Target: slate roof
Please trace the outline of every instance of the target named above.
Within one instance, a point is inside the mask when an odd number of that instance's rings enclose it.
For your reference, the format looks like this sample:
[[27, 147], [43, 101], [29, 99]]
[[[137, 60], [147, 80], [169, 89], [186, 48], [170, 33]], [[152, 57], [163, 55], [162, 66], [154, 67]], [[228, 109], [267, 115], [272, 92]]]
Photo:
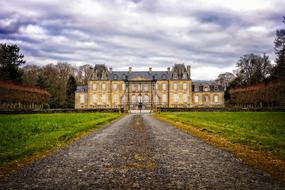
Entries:
[[[197, 80], [192, 82], [192, 86], [194, 87], [196, 86], [201, 87], [206, 85], [209, 86], [211, 92], [212, 91], [224, 91], [224, 87], [223, 86], [218, 84], [214, 81], [210, 80], [209, 81], [203, 80]], [[194, 91], [194, 88], [191, 89]], [[203, 91], [201, 90], [199, 89], [199, 91]]]
[[169, 80], [171, 77], [171, 73], [167, 71], [131, 71], [132, 72], [124, 71], [114, 71], [110, 74], [109, 75], [109, 80], [125, 80], [127, 75], [128, 80], [131, 80], [135, 78], [136, 77], [142, 77], [147, 79], [152, 80], [153, 78], [157, 80]]
[[88, 91], [88, 87], [86, 86], [77, 86], [76, 92], [87, 92]]

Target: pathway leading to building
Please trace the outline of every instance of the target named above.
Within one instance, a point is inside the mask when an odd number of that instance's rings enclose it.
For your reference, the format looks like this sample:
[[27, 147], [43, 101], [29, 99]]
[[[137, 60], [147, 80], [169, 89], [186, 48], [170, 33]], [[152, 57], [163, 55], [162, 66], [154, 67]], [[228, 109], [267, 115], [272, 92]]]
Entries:
[[285, 189], [285, 184], [272, 178], [267, 174], [261, 171], [249, 168], [231, 154], [210, 145], [167, 124], [157, 120], [146, 114], [141, 115], [131, 114], [103, 128], [99, 129], [85, 137], [52, 155], [23, 168], [16, 173], [3, 180], [0, 180], [0, 189], [101, 189], [174, 189]]

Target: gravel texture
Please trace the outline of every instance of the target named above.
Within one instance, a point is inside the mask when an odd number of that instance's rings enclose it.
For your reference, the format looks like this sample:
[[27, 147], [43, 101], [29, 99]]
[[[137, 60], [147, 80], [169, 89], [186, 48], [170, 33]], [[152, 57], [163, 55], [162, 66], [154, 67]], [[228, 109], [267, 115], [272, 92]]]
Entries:
[[0, 189], [220, 189], [285, 189], [285, 184], [271, 177], [266, 173], [262, 171], [250, 168], [231, 154], [208, 144], [165, 123], [157, 120], [147, 114], [139, 115], [131, 114], [107, 126], [97, 130], [60, 150], [56, 153], [33, 163], [19, 170], [18, 172], [0, 180]]

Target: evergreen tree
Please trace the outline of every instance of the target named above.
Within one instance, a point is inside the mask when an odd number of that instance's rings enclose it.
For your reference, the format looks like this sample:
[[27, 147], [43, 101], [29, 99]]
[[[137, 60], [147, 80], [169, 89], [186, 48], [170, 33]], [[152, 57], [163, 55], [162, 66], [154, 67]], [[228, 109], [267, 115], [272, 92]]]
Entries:
[[74, 106], [75, 100], [75, 92], [77, 87], [75, 78], [71, 75], [70, 75], [68, 80], [67, 82], [66, 97], [66, 107], [71, 108], [75, 107]]
[[23, 61], [24, 55], [20, 53], [20, 49], [16, 44], [12, 45], [4, 44], [0, 44], [0, 80], [8, 80], [17, 82], [21, 82], [23, 73], [20, 69], [19, 66], [23, 64], [25, 64], [25, 63], [24, 59]]
[[49, 86], [49, 82], [47, 77], [43, 75], [38, 75], [37, 81], [36, 82], [36, 86], [43, 88], [48, 88]]
[[276, 65], [273, 69], [273, 71], [271, 77], [273, 79], [285, 79], [285, 17], [283, 18], [284, 28], [276, 31], [276, 37], [274, 43], [274, 48], [276, 56], [277, 56], [276, 61]]

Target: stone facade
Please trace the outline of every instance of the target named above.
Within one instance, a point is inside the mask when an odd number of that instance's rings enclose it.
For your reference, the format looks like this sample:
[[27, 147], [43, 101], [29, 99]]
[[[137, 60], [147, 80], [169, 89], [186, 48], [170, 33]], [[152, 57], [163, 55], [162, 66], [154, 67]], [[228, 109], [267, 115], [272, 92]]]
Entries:
[[124, 108], [125, 110], [136, 109], [140, 106], [144, 109], [156, 110], [159, 107], [182, 107], [186, 108], [197, 107], [224, 107], [224, 89], [223, 87], [212, 82], [193, 82], [191, 79], [191, 67], [189, 66], [186, 68], [184, 64], [175, 64], [172, 69], [168, 68], [166, 71], [152, 71], [151, 67], [148, 71], [132, 71], [131, 66], [128, 71], [113, 71], [112, 68], [107, 69], [106, 65], [96, 65], [92, 76], [88, 82], [88, 86], [79, 86], [75, 94], [75, 109], [81, 109], [108, 108]]

